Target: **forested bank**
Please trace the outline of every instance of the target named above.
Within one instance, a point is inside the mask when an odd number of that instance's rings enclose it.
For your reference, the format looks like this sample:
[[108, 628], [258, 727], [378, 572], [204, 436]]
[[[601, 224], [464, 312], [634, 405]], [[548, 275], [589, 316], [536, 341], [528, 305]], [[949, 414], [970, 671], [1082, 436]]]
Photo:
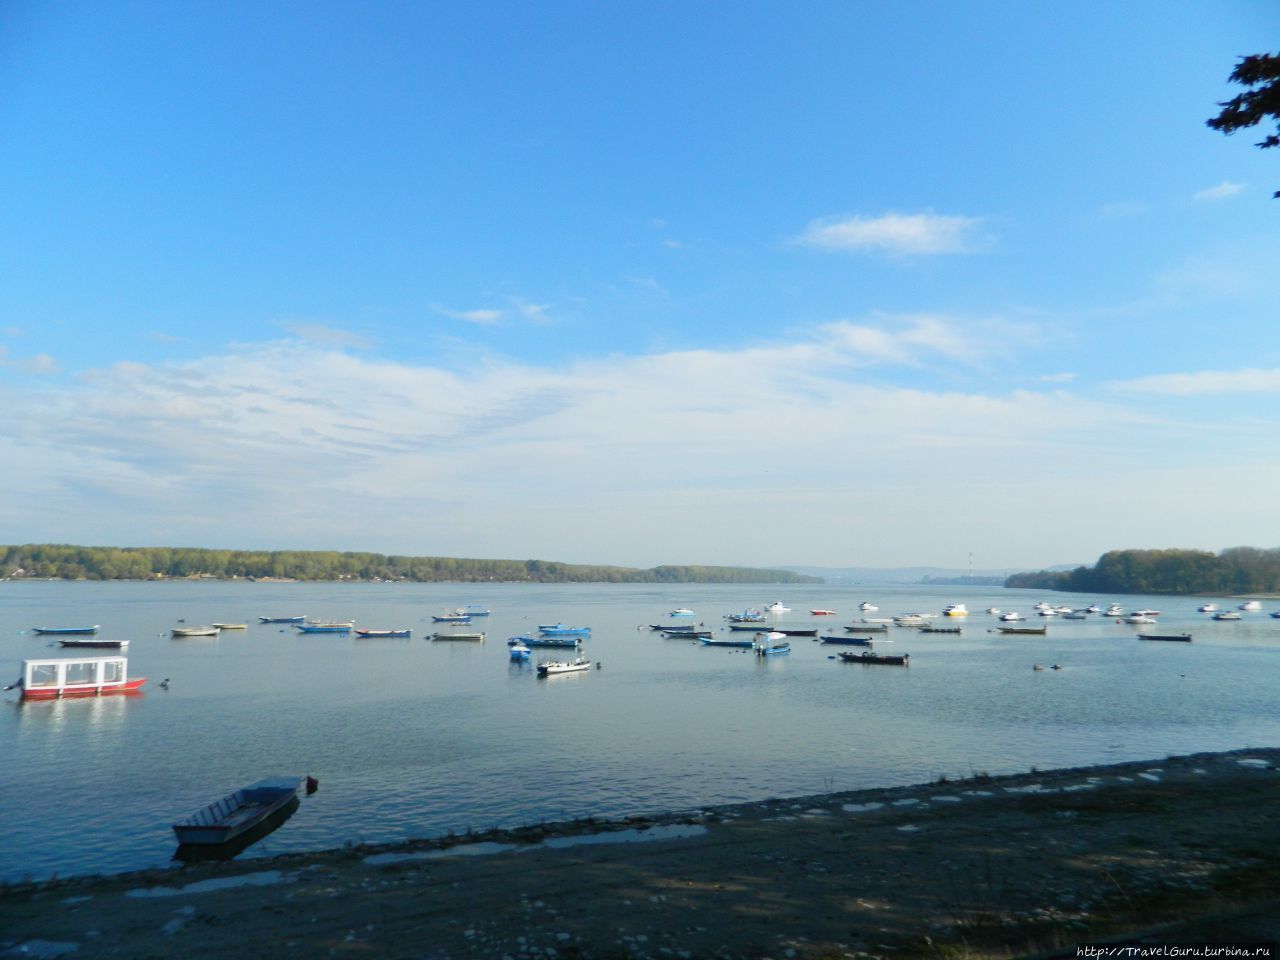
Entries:
[[0, 547], [0, 569], [6, 577], [100, 580], [128, 579], [133, 580], [189, 578], [327, 580], [387, 580], [417, 582], [499, 581], [504, 582], [776, 583], [822, 582], [817, 578], [779, 570], [701, 565], [665, 565], [647, 569], [544, 561], [400, 556], [361, 552], [308, 551], [242, 551], [193, 548], [137, 547], [125, 548], [30, 544]]
[[1208, 551], [1173, 549], [1149, 550], [1126, 549], [1104, 553], [1093, 567], [1082, 566], [1070, 571], [1044, 571], [1015, 574], [1006, 579], [1004, 586], [1045, 589], [1096, 594], [1172, 594], [1227, 595], [1280, 593], [1280, 548], [1233, 547], [1215, 554]]

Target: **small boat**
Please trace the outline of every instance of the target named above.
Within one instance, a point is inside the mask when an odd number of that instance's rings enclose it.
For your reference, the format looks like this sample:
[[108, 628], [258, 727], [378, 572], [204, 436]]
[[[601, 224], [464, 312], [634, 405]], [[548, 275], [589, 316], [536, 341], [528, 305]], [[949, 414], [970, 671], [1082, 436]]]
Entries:
[[757, 657], [768, 657], [788, 654], [791, 649], [789, 641], [785, 634], [775, 631], [758, 633], [752, 643], [752, 647]]
[[754, 623], [767, 622], [768, 617], [759, 611], [751, 610], [736, 614], [728, 614], [724, 616], [724, 619], [730, 622], [743, 623]]
[[539, 678], [568, 673], [587, 671], [591, 668], [592, 662], [586, 658], [580, 657], [570, 661], [545, 661], [538, 664], [536, 668]]
[[997, 615], [1001, 613], [1001, 609], [993, 607], [989, 607], [984, 611], [988, 614], [993, 615]]
[[951, 617], [966, 617], [969, 613], [965, 604], [961, 603], [954, 603], [947, 606], [943, 612], [944, 616]]
[[836, 611], [829, 609], [811, 609], [810, 614], [814, 616], [826, 616], [835, 615]]
[[667, 630], [663, 631], [664, 636], [671, 639], [700, 639], [712, 636], [712, 631], [708, 630], [689, 629], [687, 630]]
[[1108, 617], [1118, 617], [1122, 616], [1124, 612], [1123, 607], [1118, 604], [1111, 603], [1104, 612], [1104, 615]]
[[1153, 609], [1141, 609], [1133, 611], [1135, 614], [1140, 615], [1153, 617], [1157, 617], [1160, 615], [1161, 611]]
[[761, 628], [758, 622], [730, 622], [727, 626], [730, 631], [741, 631], [760, 632]]
[[894, 618], [862, 618], [860, 622], [863, 624], [869, 624], [888, 625], [894, 622]]
[[649, 629], [667, 633], [673, 633], [690, 632], [702, 629], [694, 625], [664, 624], [651, 624]]
[[1135, 613], [1125, 618], [1125, 622], [1129, 624], [1153, 624], [1159, 622], [1153, 617], [1145, 614]]
[[1006, 635], [1047, 635], [1047, 626], [1039, 627], [999, 627], [997, 628], [1000, 633]]
[[888, 665], [909, 665], [909, 654], [893, 655], [872, 653], [868, 651], [857, 653], [840, 651], [838, 655], [841, 661], [847, 663], [877, 664]]
[[1049, 607], [1041, 608], [1036, 611], [1040, 617], [1055, 617], [1059, 615], [1059, 611], [1055, 608]]
[[700, 643], [706, 646], [719, 647], [744, 648], [751, 648], [754, 640], [729, 637], [727, 638], [716, 638], [709, 636], [698, 638]]
[[50, 699], [118, 694], [136, 694], [147, 678], [129, 679], [127, 673], [127, 658], [122, 656], [75, 659], [50, 659], [24, 660], [20, 679], [2, 689], [21, 689], [23, 699]]
[[815, 628], [810, 629], [783, 627], [780, 626], [771, 628], [771, 632], [775, 632], [790, 637], [816, 637], [819, 629]]
[[958, 627], [934, 626], [926, 624], [919, 627], [919, 633], [936, 634], [962, 634], [962, 628]]
[[1236, 611], [1221, 611], [1213, 614], [1212, 619], [1216, 621], [1242, 621], [1242, 614]]
[[875, 612], [879, 610], [877, 606], [866, 601], [864, 601], [859, 606], [859, 610], [863, 612]]
[[524, 662], [529, 660], [531, 655], [531, 648], [523, 643], [515, 642], [517, 643], [509, 643], [509, 656], [511, 661], [520, 662]]
[[843, 629], [847, 632], [856, 633], [887, 633], [889, 624], [880, 623], [870, 623], [864, 622], [845, 626]]
[[247, 623], [224, 623], [216, 622], [211, 625], [220, 630], [243, 630], [247, 629]]
[[874, 643], [873, 638], [869, 637], [852, 637], [830, 636], [822, 636], [820, 639], [821, 643], [832, 645], [856, 646], [869, 647]]
[[57, 642], [63, 647], [76, 648], [106, 649], [111, 648], [122, 649], [127, 647], [130, 641], [128, 639], [118, 640], [90, 639], [61, 639]]
[[765, 607], [765, 610], [770, 613], [781, 613], [790, 612], [791, 608], [787, 607], [780, 601], [775, 601], [775, 602]]
[[357, 636], [364, 638], [404, 638], [411, 637], [412, 630], [408, 628], [402, 629], [354, 629]]
[[1016, 611], [1009, 611], [999, 615], [999, 620], [1003, 622], [1015, 622], [1025, 620], [1025, 617]]
[[471, 624], [471, 616], [464, 613], [451, 613], [442, 615], [432, 615], [432, 622], [443, 623], [466, 624]]
[[259, 616], [258, 621], [263, 624], [289, 624], [302, 623], [306, 620], [305, 616], [287, 617], [269, 617]]
[[678, 609], [670, 611], [669, 616], [674, 617], [691, 617], [695, 615], [693, 610], [686, 608], [678, 608]]
[[1191, 634], [1165, 635], [1137, 633], [1137, 639], [1155, 641], [1191, 642], [1192, 638]]
[[458, 608], [453, 612], [457, 615], [462, 615], [471, 617], [486, 616], [492, 615], [490, 609], [481, 604], [471, 604]]
[[33, 627], [32, 632], [36, 634], [45, 635], [89, 635], [96, 634], [100, 629], [99, 625], [84, 627]]
[[177, 638], [218, 636], [220, 631], [218, 627], [210, 625], [209, 626], [175, 627], [171, 629], [171, 637]]
[[1088, 619], [1088, 614], [1083, 610], [1073, 610], [1063, 614], [1063, 619], [1080, 620], [1084, 620]]
[[540, 625], [537, 630], [545, 636], [572, 636], [589, 637], [592, 630], [588, 627], [571, 627], [560, 624], [554, 625]]
[[1280, 619], [1280, 611], [1273, 611], [1270, 615], [1271, 618]]
[[575, 648], [581, 645], [582, 638], [574, 636], [521, 636], [516, 639], [531, 647], [552, 648]]
[[349, 633], [354, 627], [354, 621], [339, 622], [335, 621], [309, 621], [305, 623], [296, 625], [297, 629], [303, 633]]
[[1097, 614], [1101, 612], [1101, 607], [1097, 604], [1093, 604], [1086, 608], [1084, 612], [1090, 614]]
[[486, 636], [484, 632], [465, 632], [443, 633], [438, 632], [433, 634], [431, 639], [435, 641], [459, 641], [482, 642]]
[[924, 625], [928, 620], [933, 619], [936, 615], [912, 613], [897, 616], [893, 618], [894, 625], [904, 627], [918, 627]]
[[1217, 612], [1219, 608], [1217, 604], [1211, 602], [1202, 605], [1197, 608], [1197, 612], [1208, 613]]
[[172, 826], [179, 844], [215, 845], [227, 843], [249, 830], [295, 799], [307, 778], [297, 777], [276, 777], [259, 781], [227, 795]]
[[1261, 609], [1261, 603], [1256, 600], [1248, 600], [1238, 605], [1238, 609], [1241, 611], [1250, 612], [1255, 612]]

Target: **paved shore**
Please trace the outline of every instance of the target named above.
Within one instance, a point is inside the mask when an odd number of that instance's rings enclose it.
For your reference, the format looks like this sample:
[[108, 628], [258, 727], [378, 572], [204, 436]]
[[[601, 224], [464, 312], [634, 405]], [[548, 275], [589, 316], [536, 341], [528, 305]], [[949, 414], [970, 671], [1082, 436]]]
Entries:
[[60, 881], [0, 888], [0, 956], [244, 958], [734, 958], [1001, 957], [1070, 951], [1078, 945], [1141, 934], [1151, 940], [1258, 941], [1280, 937], [1274, 898], [1280, 894], [1280, 750], [1256, 750], [760, 802], [612, 823], [585, 821], [433, 841]]

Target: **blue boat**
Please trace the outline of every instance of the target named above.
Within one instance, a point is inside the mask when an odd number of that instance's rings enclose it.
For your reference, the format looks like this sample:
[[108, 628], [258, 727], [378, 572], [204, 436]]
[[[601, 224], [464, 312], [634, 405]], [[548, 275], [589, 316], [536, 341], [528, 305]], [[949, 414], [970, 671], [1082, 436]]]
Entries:
[[539, 625], [538, 630], [543, 636], [552, 637], [589, 637], [591, 634], [591, 628], [587, 627], [569, 627], [562, 624], [555, 624], [553, 625]]
[[472, 621], [470, 615], [462, 614], [448, 614], [441, 616], [432, 615], [432, 621], [439, 623], [470, 624]]
[[509, 641], [509, 652], [510, 660], [516, 662], [524, 662], [529, 660], [531, 655], [531, 650], [529, 646], [523, 643], [516, 641]]
[[100, 629], [99, 625], [84, 627], [65, 627], [61, 628], [33, 627], [32, 629], [35, 634], [46, 635], [89, 635], [96, 634]]
[[698, 637], [700, 643], [707, 646], [720, 647], [745, 648], [751, 648], [753, 644], [752, 640], [733, 638]]
[[460, 614], [473, 617], [482, 616], [487, 616], [491, 615], [491, 611], [483, 605], [477, 604], [470, 604], [457, 611]]
[[267, 617], [259, 616], [259, 622], [263, 624], [278, 624], [282, 623], [287, 624], [301, 623], [305, 622], [305, 616], [287, 617]]
[[296, 625], [298, 630], [303, 633], [350, 633], [354, 626], [354, 622], [313, 622]]
[[869, 637], [853, 637], [831, 636], [824, 636], [820, 638], [823, 644], [872, 647], [873, 643], [873, 638]]
[[511, 638], [508, 643], [520, 642], [529, 647], [572, 648], [581, 645], [581, 638], [569, 636], [537, 636], [523, 635]]
[[772, 632], [758, 633], [753, 641], [752, 646], [758, 657], [768, 657], [789, 654], [791, 649], [789, 641], [784, 633]]

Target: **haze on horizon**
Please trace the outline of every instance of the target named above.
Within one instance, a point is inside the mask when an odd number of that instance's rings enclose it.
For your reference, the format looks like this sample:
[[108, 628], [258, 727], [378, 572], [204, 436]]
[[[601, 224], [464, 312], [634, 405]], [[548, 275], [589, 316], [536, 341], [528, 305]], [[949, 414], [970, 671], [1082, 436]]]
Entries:
[[1271, 2], [1083, 4], [965, 3], [699, 5], [235, 3], [54, 5], [17, 0], [0, 17], [0, 452], [8, 466], [0, 542], [346, 550], [595, 563], [967, 567], [1034, 569], [1128, 547], [1272, 546], [1280, 520], [1280, 344], [1273, 328], [1280, 287], [1276, 155], [1206, 129], [1238, 56], [1275, 49], [1280, 12]]

